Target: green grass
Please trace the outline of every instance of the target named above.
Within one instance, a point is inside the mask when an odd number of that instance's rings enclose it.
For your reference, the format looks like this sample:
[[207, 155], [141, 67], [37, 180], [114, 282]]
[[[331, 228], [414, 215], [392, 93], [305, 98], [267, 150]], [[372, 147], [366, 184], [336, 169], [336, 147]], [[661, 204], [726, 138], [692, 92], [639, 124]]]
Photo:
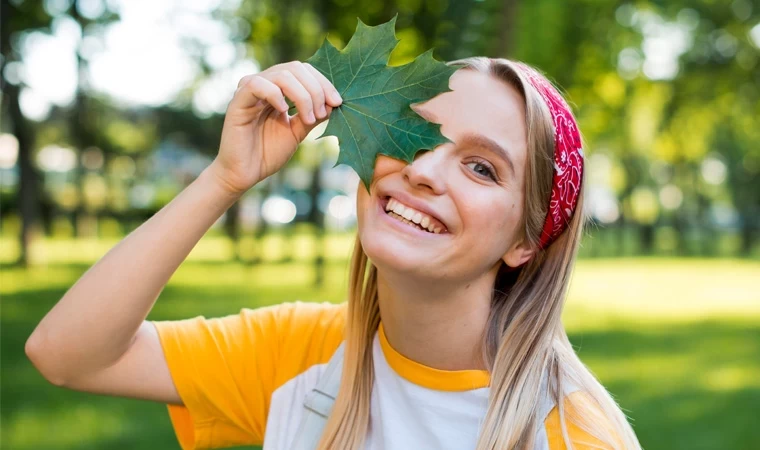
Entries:
[[[582, 357], [626, 410], [645, 449], [754, 449], [760, 440], [757, 418], [760, 411], [760, 295], [757, 291], [760, 262], [732, 260], [637, 259], [582, 260], [578, 264], [564, 319], [572, 341]], [[92, 253], [62, 248], [46, 253], [56, 264], [28, 269], [3, 269], [0, 289], [2, 312], [1, 332], [2, 374], [0, 411], [2, 423], [0, 447], [18, 450], [45, 449], [179, 449], [163, 404], [87, 395], [56, 388], [46, 383], [26, 359], [22, 346], [33, 328], [65, 291], [108, 246], [94, 241]], [[312, 266], [302, 263], [249, 266], [223, 261], [224, 250], [205, 240], [197, 253], [180, 268], [162, 294], [150, 318], [172, 319], [203, 315], [210, 317], [238, 312], [241, 307], [256, 307], [295, 299], [342, 301], [344, 294], [347, 263], [338, 256], [345, 255], [351, 240], [337, 240], [323, 289], [312, 288]], [[59, 264], [68, 254], [77, 256], [74, 264]]]

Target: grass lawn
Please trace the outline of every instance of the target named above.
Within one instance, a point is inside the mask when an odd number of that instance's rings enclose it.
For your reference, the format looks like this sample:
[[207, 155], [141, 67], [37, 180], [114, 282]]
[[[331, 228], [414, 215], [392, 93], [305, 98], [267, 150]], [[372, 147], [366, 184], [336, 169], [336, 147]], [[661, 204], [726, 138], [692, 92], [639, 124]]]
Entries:
[[[578, 265], [565, 313], [565, 324], [579, 353], [626, 410], [645, 449], [756, 449], [760, 438], [760, 298], [757, 288], [760, 277], [760, 262], [735, 260], [638, 259], [581, 260]], [[24, 342], [40, 319], [104, 249], [102, 245], [95, 244], [90, 253], [71, 250], [75, 263], [62, 264], [60, 255], [49, 259], [50, 265], [26, 270], [3, 268], [0, 284], [2, 315], [0, 348], [2, 356], [1, 414], [0, 447], [14, 450], [51, 449], [179, 449], [163, 404], [93, 396], [52, 387], [37, 374], [23, 353]], [[177, 319], [200, 315], [211, 317], [238, 312], [241, 307], [256, 307], [290, 300], [343, 300], [347, 262], [337, 257], [330, 261], [324, 289], [312, 288], [312, 267], [306, 263], [268, 264], [253, 267], [227, 262], [220, 258], [192, 258], [181, 267], [162, 294], [150, 318]], [[332, 246], [335, 255], [344, 255], [350, 242], [338, 241]]]

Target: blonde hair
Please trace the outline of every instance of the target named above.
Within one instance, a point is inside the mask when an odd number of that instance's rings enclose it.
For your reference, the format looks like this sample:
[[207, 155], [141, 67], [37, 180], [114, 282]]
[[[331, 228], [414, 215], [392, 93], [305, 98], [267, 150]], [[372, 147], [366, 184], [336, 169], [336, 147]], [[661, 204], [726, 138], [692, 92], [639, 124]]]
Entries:
[[[497, 276], [493, 292], [491, 311], [484, 335], [484, 358], [491, 375], [489, 403], [477, 445], [476, 450], [509, 449], [532, 449], [535, 434], [545, 419], [539, 416], [539, 406], [534, 399], [541, 397], [542, 380], [547, 379], [548, 392], [558, 408], [562, 433], [566, 446], [572, 448], [567, 430], [566, 419], [604, 443], [605, 447], [617, 449], [641, 449], [636, 436], [621, 410], [607, 391], [575, 354], [561, 322], [561, 314], [583, 229], [583, 190], [581, 190], [576, 210], [565, 232], [545, 250], [539, 250], [533, 258], [517, 271], [504, 266]], [[370, 400], [374, 379], [372, 355], [372, 343], [380, 321], [377, 293], [377, 270], [368, 259], [357, 236], [350, 269], [344, 364], [339, 392], [318, 447], [322, 450], [362, 449], [369, 423]], [[527, 150], [523, 225], [520, 230], [521, 236], [537, 247], [547, 212], [553, 174], [554, 146], [552, 117], [541, 96], [523, 76], [520, 70], [510, 60], [473, 57], [449, 62], [453, 66], [489, 74], [515, 87], [522, 93], [526, 105]], [[573, 397], [561, 398], [568, 383], [578, 386], [588, 401], [571, 402], [573, 414], [566, 414], [563, 400], [572, 401]]]

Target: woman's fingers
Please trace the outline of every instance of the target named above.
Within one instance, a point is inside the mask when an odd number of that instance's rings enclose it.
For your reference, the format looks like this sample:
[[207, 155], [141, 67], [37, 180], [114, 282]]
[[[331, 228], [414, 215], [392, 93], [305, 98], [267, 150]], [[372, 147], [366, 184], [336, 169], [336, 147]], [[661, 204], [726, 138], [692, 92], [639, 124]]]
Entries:
[[292, 131], [294, 136], [299, 142], [303, 141], [310, 131], [316, 127], [319, 123], [324, 121], [328, 117], [331, 112], [333, 108], [328, 104], [326, 107], [326, 117], [312, 124], [307, 124], [302, 121], [299, 114], [293, 117], [293, 118], [290, 122]]
[[270, 81], [258, 75], [250, 75], [242, 78], [238, 84], [238, 88], [231, 102], [230, 106], [241, 109], [248, 108], [255, 106], [263, 99], [270, 104], [277, 110], [285, 113], [288, 109], [282, 90], [276, 85]]
[[321, 119], [325, 117], [327, 113], [325, 109], [325, 93], [323, 88], [311, 72], [308, 71], [303, 63], [296, 61], [287, 64], [290, 71], [303, 86], [304, 86], [311, 96], [314, 111], [317, 118]]
[[336, 88], [334, 86], [326, 77], [309, 63], [304, 63], [303, 65], [314, 77], [320, 84], [326, 94], [326, 99], [330, 106], [337, 107], [342, 103], [342, 99]]
[[296, 105], [300, 120], [306, 125], [313, 125], [317, 123], [317, 118], [321, 120], [329, 116], [331, 109], [340, 105], [342, 100], [338, 92], [330, 81], [310, 64], [295, 61], [274, 66], [260, 73], [243, 77], [238, 84], [238, 89], [230, 105], [237, 108], [248, 108], [256, 105], [262, 100], [266, 101], [281, 113], [286, 113], [288, 109], [285, 97], [289, 98]]
[[266, 77], [281, 89], [284, 94], [295, 103], [299, 113], [306, 123], [311, 124], [316, 121], [313, 109], [313, 102], [310, 94], [297, 78], [289, 70], [283, 70], [268, 74], [262, 73], [262, 76]]

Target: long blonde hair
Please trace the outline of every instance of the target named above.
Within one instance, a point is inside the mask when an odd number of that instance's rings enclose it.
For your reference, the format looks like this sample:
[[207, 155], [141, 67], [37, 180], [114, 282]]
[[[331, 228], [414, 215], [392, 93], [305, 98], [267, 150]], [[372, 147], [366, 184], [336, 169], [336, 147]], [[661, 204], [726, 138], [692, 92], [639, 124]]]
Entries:
[[[542, 379], [548, 379], [548, 391], [558, 406], [562, 433], [567, 448], [573, 448], [567, 433], [566, 419], [614, 449], [639, 449], [640, 445], [626, 418], [612, 397], [575, 354], [561, 322], [561, 314], [584, 225], [582, 189], [576, 211], [566, 231], [545, 250], [538, 251], [534, 257], [518, 270], [501, 270], [495, 280], [491, 311], [484, 335], [484, 357], [491, 375], [489, 402], [476, 450], [511, 449], [532, 449], [535, 433], [543, 423], [536, 400], [542, 392]], [[362, 449], [369, 424], [370, 398], [374, 381], [372, 343], [380, 321], [377, 293], [377, 270], [368, 259], [357, 236], [350, 269], [344, 364], [339, 392], [318, 447], [322, 450]], [[453, 66], [489, 74], [513, 86], [522, 93], [526, 105], [527, 148], [524, 212], [521, 236], [537, 247], [547, 210], [552, 181], [554, 153], [553, 123], [549, 110], [540, 95], [509, 60], [473, 57], [449, 62]], [[578, 386], [592, 402], [573, 403], [574, 414], [565, 414], [564, 400], [572, 401], [572, 397], [561, 398], [567, 382]]]

